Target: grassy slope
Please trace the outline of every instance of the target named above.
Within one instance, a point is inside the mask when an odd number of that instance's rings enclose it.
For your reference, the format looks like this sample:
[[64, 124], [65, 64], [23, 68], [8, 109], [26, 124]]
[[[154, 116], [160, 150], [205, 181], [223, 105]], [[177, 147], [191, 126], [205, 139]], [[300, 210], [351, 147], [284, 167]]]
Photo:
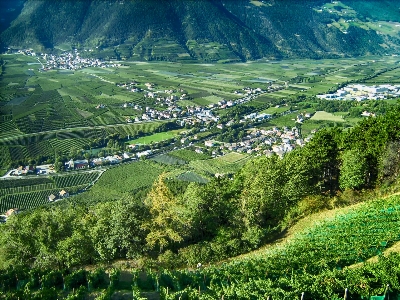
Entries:
[[[400, 192], [398, 192], [382, 197], [378, 197], [377, 199], [348, 206], [331, 210], [324, 210], [307, 216], [301, 219], [294, 225], [286, 230], [283, 235], [272, 243], [268, 244], [261, 248], [256, 250], [231, 259], [233, 261], [250, 258], [253, 259], [260, 259], [265, 253], [284, 246], [294, 240], [298, 234], [299, 234], [313, 230], [322, 223], [333, 219], [338, 216], [343, 216], [360, 211], [372, 201], [373, 202], [382, 201], [384, 205], [386, 199], [397, 199], [397, 202], [400, 202]], [[390, 247], [386, 248], [383, 252], [385, 254], [392, 252], [400, 252], [400, 242], [396, 242]], [[377, 256], [373, 256], [367, 260], [370, 261], [377, 261]], [[355, 264], [355, 266], [363, 264]]]

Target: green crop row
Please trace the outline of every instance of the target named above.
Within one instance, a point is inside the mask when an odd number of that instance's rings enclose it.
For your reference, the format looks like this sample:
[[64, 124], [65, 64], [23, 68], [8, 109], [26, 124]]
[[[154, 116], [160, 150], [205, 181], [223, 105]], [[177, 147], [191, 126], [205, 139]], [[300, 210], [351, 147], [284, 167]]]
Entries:
[[61, 188], [70, 187], [74, 186], [87, 185], [91, 183], [96, 180], [99, 176], [98, 172], [86, 172], [81, 174], [65, 175], [57, 176], [53, 177], [57, 187]]

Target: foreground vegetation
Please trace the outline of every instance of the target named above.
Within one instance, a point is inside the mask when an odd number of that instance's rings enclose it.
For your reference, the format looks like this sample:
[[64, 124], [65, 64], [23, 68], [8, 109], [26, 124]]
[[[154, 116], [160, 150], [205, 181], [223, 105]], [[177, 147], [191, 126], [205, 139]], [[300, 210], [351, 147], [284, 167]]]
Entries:
[[[344, 206], [361, 200], [356, 197], [362, 190], [394, 185], [399, 175], [399, 151], [400, 107], [396, 106], [385, 115], [367, 119], [352, 129], [344, 131], [339, 128], [322, 130], [305, 146], [285, 155], [282, 160], [275, 157], [249, 160], [232, 179], [226, 176], [214, 179], [206, 184], [192, 183], [183, 187], [176, 181], [167, 179], [166, 174], [155, 170], [154, 176], [161, 174], [148, 192], [139, 194], [129, 183], [112, 192], [108, 201], [104, 198], [92, 202], [77, 198], [11, 217], [0, 229], [0, 254], [4, 279], [19, 278], [12, 284], [3, 284], [2, 295], [11, 299], [25, 294], [34, 297], [44, 292], [34, 280], [42, 276], [56, 276], [58, 283], [49, 284], [50, 292], [72, 296], [77, 293], [65, 279], [80, 275], [80, 292], [87, 293], [86, 284], [90, 287], [88, 272], [78, 269], [87, 264], [108, 264], [120, 258], [146, 269], [146, 273], [134, 273], [133, 292], [153, 290], [167, 300], [186, 293], [190, 299], [199, 293], [206, 299], [220, 298], [245, 299], [251, 294], [256, 298], [270, 295], [275, 298], [290, 298], [304, 291], [311, 298], [340, 296], [347, 287], [350, 294], [366, 296], [383, 293], [387, 283], [393, 292], [399, 292], [398, 281], [399, 271], [396, 267], [399, 256], [381, 257], [378, 263], [347, 269], [347, 267], [381, 253], [399, 240], [398, 224], [399, 196], [374, 200], [299, 233], [285, 245], [268, 250], [249, 258], [234, 260], [230, 263], [206, 268], [196, 271], [161, 271], [221, 261], [257, 248], [274, 239], [288, 226], [303, 216], [322, 209]], [[46, 272], [36, 275], [22, 271], [26, 268], [49, 270], [55, 274]], [[61, 290], [62, 277], [67, 287]], [[110, 284], [109, 293], [118, 284]], [[320, 288], [318, 282], [325, 282], [324, 287]]]

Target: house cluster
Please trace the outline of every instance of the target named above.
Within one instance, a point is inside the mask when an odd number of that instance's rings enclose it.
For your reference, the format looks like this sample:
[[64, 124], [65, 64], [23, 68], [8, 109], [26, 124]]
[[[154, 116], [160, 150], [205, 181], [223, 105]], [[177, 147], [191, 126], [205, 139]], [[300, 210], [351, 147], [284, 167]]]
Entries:
[[266, 90], [259, 88], [244, 87], [243, 89], [234, 91], [234, 94], [241, 95], [256, 95], [268, 92], [272, 92], [277, 91], [284, 88], [283, 86], [276, 84], [270, 84], [267, 88]]
[[[168, 106], [165, 110], [158, 110], [154, 108], [150, 107], [145, 107], [141, 117], [135, 117], [134, 122], [149, 121], [156, 120], [160, 120], [177, 119], [178, 124], [182, 126], [186, 124], [193, 125], [197, 123], [205, 123], [216, 122], [220, 119], [213, 114], [212, 110], [206, 107], [196, 106], [187, 106], [186, 109], [183, 109], [178, 106], [167, 100]], [[138, 105], [137, 109], [142, 109]]]
[[137, 87], [137, 86], [139, 83], [135, 81], [131, 81], [131, 82], [122, 83], [118, 83], [116, 84], [117, 86], [125, 89], [131, 92], [140, 92], [144, 91], [142, 89]]
[[56, 55], [43, 53], [40, 54], [41, 58], [45, 60], [45, 64], [42, 64], [42, 71], [56, 69], [75, 70], [90, 67], [98, 67], [102, 68], [113, 67], [118, 67], [122, 65], [118, 63], [113, 63], [105, 62], [99, 59], [90, 58], [86, 58], [80, 57], [80, 54], [76, 48], [73, 52], [65, 52], [60, 55]]
[[[306, 119], [310, 119], [311, 118], [313, 114], [309, 113], [302, 113], [298, 114], [294, 120], [297, 123], [302, 124]], [[289, 110], [288, 113], [290, 112]]]
[[8, 210], [5, 213], [0, 215], [0, 223], [2, 223], [6, 222], [9, 217], [13, 215], [15, 215], [21, 212], [19, 208], [12, 208]]
[[376, 85], [370, 86], [359, 84], [350, 84], [338, 90], [334, 94], [329, 94], [317, 95], [317, 97], [321, 99], [344, 100], [354, 100], [358, 101], [369, 100], [376, 100], [385, 99], [393, 97], [400, 97], [400, 85], [393, 85], [389, 84], [383, 85]]
[[301, 147], [312, 138], [310, 136], [305, 139], [300, 138], [298, 129], [294, 127], [291, 129], [284, 127], [281, 129], [275, 126], [273, 129], [267, 130], [255, 130], [243, 137], [241, 141], [233, 143], [223, 143], [211, 140], [205, 141], [205, 147], [217, 147], [221, 150], [233, 151], [234, 152], [270, 156], [274, 154], [278, 155], [282, 158], [285, 153], [292, 151], [296, 147]]
[[186, 124], [190, 125], [199, 124], [207, 125], [213, 122], [218, 122], [219, 118], [220, 117], [214, 115], [212, 110], [204, 107], [196, 106], [190, 106], [192, 107], [187, 107], [187, 111], [183, 111], [183, 119], [178, 120], [178, 122], [182, 127]]
[[262, 94], [271, 92], [279, 90], [283, 88], [283, 86], [277, 85], [270, 85], [272, 86], [268, 86], [267, 90], [264, 90], [260, 88], [254, 88], [246, 87], [241, 90], [234, 91], [234, 94], [238, 95], [242, 95], [243, 97], [233, 100], [222, 100], [215, 104], [210, 104], [207, 108], [214, 109], [223, 109], [231, 107], [236, 105], [245, 103], [255, 99], [257, 97]]
[[36, 170], [37, 169], [33, 166], [19, 166], [18, 168], [11, 171], [10, 176], [20, 176], [34, 174]]
[[[268, 86], [267, 91], [260, 88], [254, 88], [246, 87], [240, 90], [234, 92], [238, 95], [244, 95], [240, 99], [228, 100], [222, 99], [216, 103], [212, 103], [205, 107], [197, 106], [187, 106], [183, 107], [179, 104], [179, 100], [186, 100], [188, 96], [183, 89], [168, 89], [161, 91], [154, 91], [154, 83], [145, 83], [147, 90], [140, 90], [137, 86], [138, 82], [133, 81], [126, 83], [120, 83], [116, 85], [135, 92], [144, 91], [144, 97], [148, 99], [154, 99], [157, 107], [168, 107], [164, 110], [159, 110], [149, 107], [145, 107], [142, 115], [134, 118], [129, 117], [125, 118], [128, 123], [135, 122], [158, 120], [178, 119], [178, 123], [182, 126], [186, 124], [193, 125], [197, 123], [206, 124], [213, 122], [218, 122], [219, 118], [213, 115], [213, 110], [218, 109], [223, 109], [228, 108], [251, 101], [261, 94], [282, 88], [281, 86], [275, 85]], [[132, 107], [138, 110], [142, 110], [142, 107], [130, 103], [126, 103], [121, 106], [124, 108]], [[266, 114], [251, 116], [248, 118], [264, 119], [270, 116]]]
[[90, 167], [94, 167], [109, 164], [107, 165], [111, 165], [118, 164], [126, 160], [128, 160], [132, 158], [130, 154], [125, 152], [124, 154], [118, 155], [117, 154], [104, 157], [94, 158], [90, 160], [71, 160], [65, 163], [65, 169], [68, 170], [74, 170], [85, 169]]
[[[69, 193], [65, 190], [63, 189], [59, 193], [53, 194], [55, 193], [50, 194], [47, 199], [48, 199], [49, 202], [54, 202], [69, 197]], [[18, 208], [10, 208], [12, 209], [8, 209], [4, 214], [0, 214], [0, 223], [2, 223], [6, 222], [9, 217], [13, 215], [19, 214], [22, 211]]]
[[10, 170], [6, 176], [6, 177], [13, 176], [19, 176], [32, 175], [36, 174], [37, 175], [49, 175], [47, 174], [55, 173], [54, 166], [55, 165], [50, 164], [46, 164], [48, 165], [43, 165], [31, 166], [33, 165], [25, 166], [19, 166], [18, 168]]
[[92, 159], [89, 163], [89, 165], [93, 167], [100, 166], [106, 164], [110, 164], [112, 165], [121, 163], [123, 160], [130, 159], [130, 158], [129, 154], [125, 153], [123, 153], [122, 156], [118, 155], [110, 155], [105, 157], [101, 157]]
[[244, 87], [243, 89], [234, 91], [234, 94], [241, 95], [248, 95], [262, 93], [267, 92], [265, 91], [264, 91], [260, 88], [256, 88]]
[[268, 119], [272, 117], [272, 114], [260, 113], [255, 112], [244, 116], [244, 120], [240, 120], [243, 122], [246, 120], [253, 120], [255, 121]]
[[148, 121], [155, 120], [166, 120], [174, 118], [178, 118], [186, 116], [186, 113], [179, 108], [175, 106], [171, 106], [164, 110], [160, 111], [156, 109], [150, 107], [146, 107], [145, 110], [142, 115], [141, 118], [137, 117], [135, 118], [135, 122], [138, 122], [142, 120]]
[[22, 54], [29, 56], [36, 56], [36, 54], [33, 49], [21, 49], [23, 50], [19, 50], [15, 53]]
[[86, 160], [72, 160], [71, 158], [71, 160], [65, 163], [65, 168], [69, 170], [73, 170], [84, 169], [89, 167], [89, 161], [85, 159]]
[[60, 191], [57, 195], [53, 194], [50, 194], [48, 197], [49, 202], [53, 202], [59, 200], [69, 197], [69, 193], [63, 189], [63, 190]]

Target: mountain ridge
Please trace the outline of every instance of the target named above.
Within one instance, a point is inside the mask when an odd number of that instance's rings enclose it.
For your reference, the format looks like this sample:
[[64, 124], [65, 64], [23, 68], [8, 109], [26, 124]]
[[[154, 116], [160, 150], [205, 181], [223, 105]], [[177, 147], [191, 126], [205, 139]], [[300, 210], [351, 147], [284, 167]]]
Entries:
[[325, 58], [343, 56], [376, 55], [398, 53], [400, 43], [399, 24], [400, 20], [399, 1], [362, 1], [348, 0], [328, 2], [319, 0], [303, 1], [258, 1], [200, 0], [196, 1], [178, 0], [161, 2], [153, 0], [125, 1], [114, 2], [101, 0], [81, 1], [58, 1], [36, 0], [25, 1], [22, 10], [0, 35], [2, 47], [20, 48], [33, 47], [45, 52], [66, 44], [68, 48], [94, 48], [93, 54], [110, 58], [144, 60], [164, 60], [175, 61], [184, 60], [207, 61], [244, 61], [264, 58]]

